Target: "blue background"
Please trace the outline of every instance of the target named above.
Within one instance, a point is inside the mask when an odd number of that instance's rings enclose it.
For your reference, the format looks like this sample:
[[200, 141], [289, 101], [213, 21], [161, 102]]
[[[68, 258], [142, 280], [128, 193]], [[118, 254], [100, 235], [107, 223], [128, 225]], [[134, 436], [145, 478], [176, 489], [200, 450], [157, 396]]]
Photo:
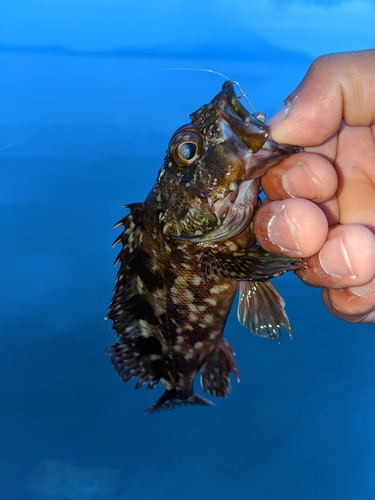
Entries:
[[314, 57], [322, 53], [374, 47], [375, 5], [369, 1], [280, 2], [268, 0], [257, 6], [245, 1], [223, 2], [170, 1], [133, 3], [119, 0], [31, 1], [3, 0], [0, 9], [0, 202], [1, 213], [0, 436], [0, 498], [12, 500], [93, 498], [142, 500], [161, 499], [318, 500], [375, 499], [375, 337], [372, 325], [349, 325], [330, 316], [323, 307], [318, 289], [309, 289], [290, 274], [274, 282], [285, 299], [293, 331], [292, 342], [284, 332], [281, 344], [252, 336], [238, 324], [232, 312], [224, 334], [236, 351], [242, 384], [233, 383], [233, 394], [212, 408], [190, 408], [148, 416], [142, 412], [159, 397], [162, 389], [133, 391], [134, 383], [122, 384], [103, 349], [113, 343], [114, 333], [103, 319], [112, 294], [115, 274], [112, 264], [118, 251], [110, 246], [118, 233], [111, 226], [125, 214], [120, 205], [145, 199], [161, 166], [169, 139], [176, 128], [187, 122], [189, 114], [214, 97], [224, 80], [213, 73], [168, 68], [205, 68], [221, 72], [240, 83], [256, 107], [271, 116], [302, 78]]

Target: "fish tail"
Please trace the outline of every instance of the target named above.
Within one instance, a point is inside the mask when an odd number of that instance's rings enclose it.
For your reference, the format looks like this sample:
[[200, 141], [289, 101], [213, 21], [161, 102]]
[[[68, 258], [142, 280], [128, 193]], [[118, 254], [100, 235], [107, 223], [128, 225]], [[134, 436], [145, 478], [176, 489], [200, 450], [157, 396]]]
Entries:
[[169, 390], [166, 390], [162, 396], [148, 409], [146, 411], [147, 414], [163, 411], [171, 410], [179, 408], [183, 406], [192, 405], [212, 406], [214, 404], [212, 402], [196, 394], [191, 391], [186, 391], [180, 390], [173, 389]]

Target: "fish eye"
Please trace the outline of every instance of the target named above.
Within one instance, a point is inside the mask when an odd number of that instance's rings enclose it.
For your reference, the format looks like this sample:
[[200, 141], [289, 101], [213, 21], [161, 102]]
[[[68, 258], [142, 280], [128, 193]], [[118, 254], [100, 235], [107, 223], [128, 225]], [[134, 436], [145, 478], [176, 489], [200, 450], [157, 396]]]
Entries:
[[191, 165], [198, 159], [203, 148], [203, 139], [201, 135], [192, 131], [185, 131], [187, 132], [177, 134], [171, 141], [169, 148], [170, 157], [177, 167], [186, 167]]
[[194, 158], [196, 154], [197, 149], [197, 145], [195, 143], [191, 142], [187, 142], [179, 145], [177, 149], [177, 153], [183, 162], [183, 160], [184, 160], [188, 161]]

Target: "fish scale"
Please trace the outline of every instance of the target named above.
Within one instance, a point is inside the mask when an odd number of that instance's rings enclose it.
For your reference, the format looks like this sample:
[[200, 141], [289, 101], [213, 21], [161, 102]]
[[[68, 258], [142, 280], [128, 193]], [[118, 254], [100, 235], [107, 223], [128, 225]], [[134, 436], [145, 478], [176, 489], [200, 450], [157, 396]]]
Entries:
[[117, 334], [115, 344], [107, 349], [113, 365], [124, 382], [137, 377], [136, 390], [144, 385], [151, 390], [160, 383], [165, 386], [165, 393], [146, 411], [150, 413], [191, 405], [211, 405], [210, 401], [194, 393], [193, 386], [197, 374], [201, 371], [201, 386], [204, 391], [218, 397], [227, 397], [231, 391], [230, 372], [239, 380], [239, 373], [232, 348], [222, 336], [236, 292], [240, 291], [238, 315], [239, 322], [256, 334], [279, 340], [282, 325], [290, 334], [290, 326], [284, 310], [284, 302], [268, 280], [285, 272], [305, 267], [304, 261], [266, 252], [256, 242], [251, 219], [259, 206], [259, 180], [266, 170], [297, 150], [294, 146], [279, 145], [269, 137], [267, 126], [258, 120], [244, 108], [235, 93], [233, 83], [227, 81], [220, 92], [207, 104], [191, 115], [191, 122], [179, 128], [172, 136], [163, 165], [159, 171], [156, 182], [145, 202], [125, 206], [131, 211], [118, 223], [125, 228], [115, 242], [123, 245], [115, 264], [120, 264], [113, 296], [108, 313]]

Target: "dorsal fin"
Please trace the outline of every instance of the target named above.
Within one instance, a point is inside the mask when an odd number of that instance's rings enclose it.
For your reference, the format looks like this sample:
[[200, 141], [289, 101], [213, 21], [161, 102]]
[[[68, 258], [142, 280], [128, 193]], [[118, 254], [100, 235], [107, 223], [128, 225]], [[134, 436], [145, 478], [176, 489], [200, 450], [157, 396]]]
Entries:
[[132, 211], [114, 226], [117, 227], [121, 225], [125, 228], [113, 244], [121, 243], [122, 247], [114, 265], [120, 263], [120, 268], [117, 274], [114, 294], [108, 312], [107, 318], [114, 321], [112, 328], [116, 330], [118, 337], [114, 345], [106, 349], [116, 370], [125, 382], [138, 376], [137, 388], [146, 383], [149, 388], [153, 388], [161, 379], [166, 377], [167, 362], [161, 360], [161, 346], [159, 340], [152, 335], [152, 328], [158, 321], [151, 306], [140, 291], [143, 285], [139, 274], [144, 258], [142, 247], [143, 202], [125, 206]]
[[142, 231], [143, 207], [143, 203], [128, 205], [124, 208], [130, 208], [131, 212], [121, 220], [114, 226], [116, 228], [122, 225], [125, 228], [113, 244], [114, 246], [121, 242], [122, 247], [114, 263], [115, 267], [120, 262], [120, 267], [116, 277], [116, 283], [112, 300], [108, 311], [107, 318], [114, 321], [113, 327], [119, 334], [132, 324], [132, 315], [129, 310], [132, 304], [132, 298], [135, 294], [134, 286], [137, 275], [137, 271], [136, 266], [139, 259], [140, 247], [140, 242]]

